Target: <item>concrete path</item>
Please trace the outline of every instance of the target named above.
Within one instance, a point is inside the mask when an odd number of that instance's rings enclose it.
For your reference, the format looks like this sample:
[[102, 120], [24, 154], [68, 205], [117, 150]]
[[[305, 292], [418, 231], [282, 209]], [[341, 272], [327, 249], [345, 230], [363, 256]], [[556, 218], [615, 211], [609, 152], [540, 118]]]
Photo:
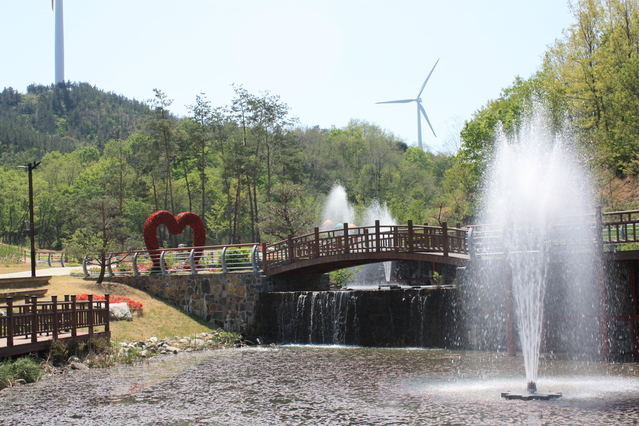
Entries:
[[[59, 267], [43, 269], [36, 269], [36, 276], [52, 276], [69, 275], [70, 271], [76, 269], [81, 269], [81, 267], [76, 266], [74, 267]], [[10, 278], [31, 277], [31, 269], [19, 272], [0, 274], [0, 278]]]

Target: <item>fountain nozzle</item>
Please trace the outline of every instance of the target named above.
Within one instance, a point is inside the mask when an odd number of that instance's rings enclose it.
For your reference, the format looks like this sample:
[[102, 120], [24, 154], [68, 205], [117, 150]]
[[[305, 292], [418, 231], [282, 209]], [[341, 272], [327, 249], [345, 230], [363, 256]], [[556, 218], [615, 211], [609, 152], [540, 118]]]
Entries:
[[537, 391], [536, 383], [533, 381], [531, 381], [527, 383], [527, 391], [530, 393], [536, 393]]

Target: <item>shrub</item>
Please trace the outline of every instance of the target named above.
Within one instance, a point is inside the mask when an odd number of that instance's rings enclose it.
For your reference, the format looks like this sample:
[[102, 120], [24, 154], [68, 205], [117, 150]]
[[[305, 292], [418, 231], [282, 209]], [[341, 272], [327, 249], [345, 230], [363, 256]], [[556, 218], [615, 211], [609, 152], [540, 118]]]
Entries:
[[0, 363], [0, 388], [12, 386], [18, 381], [21, 380], [27, 383], [32, 383], [40, 379], [43, 373], [40, 364], [34, 359], [30, 357], [23, 357], [13, 361], [7, 361]]
[[329, 281], [330, 285], [336, 287], [340, 287], [344, 286], [349, 279], [360, 271], [362, 267], [357, 267], [353, 268], [347, 268], [329, 272]]
[[231, 268], [246, 267], [251, 267], [251, 250], [239, 247], [231, 247], [226, 250], [225, 254], [227, 266]]
[[64, 362], [68, 359], [69, 353], [69, 349], [67, 345], [62, 341], [58, 339], [54, 339], [51, 343], [50, 350], [49, 354], [51, 359], [54, 363], [60, 363]]

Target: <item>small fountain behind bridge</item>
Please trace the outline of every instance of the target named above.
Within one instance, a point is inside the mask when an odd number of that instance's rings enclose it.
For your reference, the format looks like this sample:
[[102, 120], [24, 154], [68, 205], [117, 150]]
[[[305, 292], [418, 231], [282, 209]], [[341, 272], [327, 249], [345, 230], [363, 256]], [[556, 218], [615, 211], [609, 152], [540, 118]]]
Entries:
[[[324, 229], [339, 227], [346, 223], [352, 226], [356, 225], [355, 210], [348, 200], [347, 192], [341, 184], [335, 183], [328, 195], [324, 205], [321, 222]], [[352, 288], [362, 289], [367, 288], [377, 288], [391, 282], [392, 278], [392, 274], [393, 262], [388, 261], [381, 264], [372, 264], [360, 266], [354, 276], [348, 280], [348, 286]], [[396, 222], [386, 204], [375, 199], [366, 207], [359, 225], [366, 226], [373, 226], [378, 219], [382, 225], [396, 225]], [[384, 272], [380, 274], [380, 269]]]

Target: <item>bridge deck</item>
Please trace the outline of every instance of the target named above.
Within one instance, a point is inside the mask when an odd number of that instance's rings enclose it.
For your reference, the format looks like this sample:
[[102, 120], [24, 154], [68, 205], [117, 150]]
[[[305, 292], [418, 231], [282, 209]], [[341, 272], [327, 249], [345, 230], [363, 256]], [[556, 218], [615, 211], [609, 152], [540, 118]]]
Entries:
[[265, 271], [265, 275], [274, 275], [286, 273], [324, 273], [339, 269], [379, 262], [405, 260], [420, 261], [451, 264], [458, 266], [463, 266], [469, 259], [469, 255], [455, 253], [445, 256], [441, 253], [434, 252], [430, 253], [423, 252], [403, 253], [360, 253], [326, 256], [319, 258], [302, 260], [272, 268]]

